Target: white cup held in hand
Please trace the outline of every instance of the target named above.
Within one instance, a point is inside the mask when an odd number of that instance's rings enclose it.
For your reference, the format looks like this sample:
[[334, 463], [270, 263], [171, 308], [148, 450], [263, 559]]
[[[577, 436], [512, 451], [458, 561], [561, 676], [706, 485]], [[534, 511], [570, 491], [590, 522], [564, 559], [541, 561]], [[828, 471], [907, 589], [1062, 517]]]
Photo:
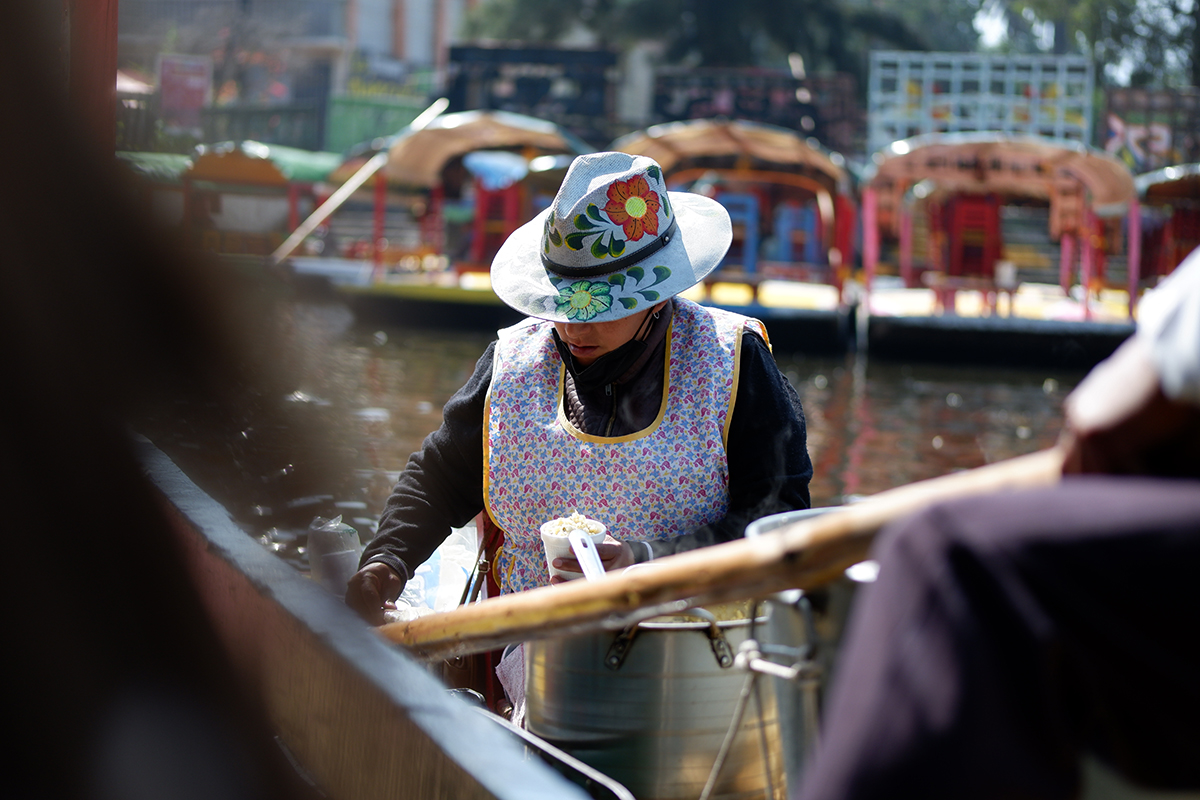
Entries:
[[[565, 519], [555, 519], [541, 525], [540, 531], [546, 555], [547, 568], [551, 577], [559, 577], [565, 580], [571, 580], [583, 577], [582, 573], [553, 567], [553, 561], [557, 558], [575, 558], [569, 538], [571, 531], [577, 529], [564, 525]], [[588, 520], [590, 528], [599, 528], [598, 532], [580, 527], [595, 545], [603, 542], [606, 536], [606, 526], [593, 520]]]

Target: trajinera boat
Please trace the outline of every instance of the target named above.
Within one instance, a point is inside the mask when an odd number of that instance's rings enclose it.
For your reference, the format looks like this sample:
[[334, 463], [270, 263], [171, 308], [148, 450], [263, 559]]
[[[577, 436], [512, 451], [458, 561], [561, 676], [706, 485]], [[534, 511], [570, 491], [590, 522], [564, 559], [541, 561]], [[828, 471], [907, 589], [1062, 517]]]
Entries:
[[[382, 138], [357, 149], [330, 176], [331, 187], [340, 184], [343, 195], [333, 209], [318, 209], [327, 215], [292, 248], [277, 249], [275, 259], [288, 264], [300, 280], [330, 285], [362, 317], [380, 317], [409, 325], [495, 329], [519, 320], [521, 316], [502, 304], [490, 288], [488, 266], [506, 236], [550, 203], [573, 157], [594, 150], [559, 125], [529, 116], [499, 111], [468, 111], [420, 117], [398, 135]], [[373, 173], [352, 194], [342, 191], [365, 171]]]
[[1159, 280], [1172, 272], [1189, 252], [1200, 246], [1200, 163], [1171, 166], [1138, 175], [1134, 181], [1142, 207], [1141, 276], [1148, 284]]
[[860, 329], [872, 354], [934, 360], [1044, 364], [1087, 369], [1105, 357], [1133, 331], [1137, 298], [1144, 285], [1140, 271], [1140, 214], [1132, 176], [1121, 160], [1073, 141], [994, 133], [928, 134], [893, 143], [875, 155], [863, 178], [863, 270], [865, 291], [860, 312]]

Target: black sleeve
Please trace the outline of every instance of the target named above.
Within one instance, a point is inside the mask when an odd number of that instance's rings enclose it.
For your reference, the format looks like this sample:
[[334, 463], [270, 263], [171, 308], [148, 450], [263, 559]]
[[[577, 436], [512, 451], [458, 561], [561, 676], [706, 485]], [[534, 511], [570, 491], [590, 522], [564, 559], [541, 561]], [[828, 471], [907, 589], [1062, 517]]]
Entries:
[[740, 377], [726, 448], [729, 472], [729, 508], [726, 516], [717, 522], [670, 540], [650, 542], [655, 558], [742, 537], [747, 524], [765, 515], [810, 507], [809, 485], [813, 472], [806, 445], [805, 418], [799, 397], [784, 375], [780, 372], [766, 343], [756, 334], [744, 332], [740, 360]]
[[442, 426], [425, 438], [421, 451], [412, 454], [385, 506], [376, 536], [363, 551], [360, 566], [377, 562], [385, 563], [407, 581], [417, 566], [425, 562], [448, 536], [452, 527], [462, 527], [483, 510], [483, 428], [484, 408], [491, 377], [495, 341], [480, 358], [470, 379], [444, 406]]

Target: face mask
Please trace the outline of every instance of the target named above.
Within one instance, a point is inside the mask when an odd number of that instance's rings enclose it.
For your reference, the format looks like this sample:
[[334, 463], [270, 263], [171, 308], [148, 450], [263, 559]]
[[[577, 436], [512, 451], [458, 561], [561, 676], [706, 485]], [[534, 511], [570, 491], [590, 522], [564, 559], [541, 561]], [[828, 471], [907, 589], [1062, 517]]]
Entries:
[[596, 359], [590, 366], [580, 367], [567, 348], [555, 334], [556, 345], [567, 369], [573, 376], [576, 388], [581, 391], [596, 389], [612, 383], [622, 376], [638, 359], [643, 353], [646, 347], [645, 342], [635, 339]]
[[616, 381], [642, 356], [646, 348], [646, 343], [639, 338], [643, 334], [640, 328], [638, 333], [629, 341], [614, 350], [599, 357], [591, 364], [585, 367], [579, 365], [567, 346], [559, 337], [557, 331], [552, 330], [555, 345], [567, 369], [574, 378], [576, 389], [580, 391], [587, 391], [605, 386]]

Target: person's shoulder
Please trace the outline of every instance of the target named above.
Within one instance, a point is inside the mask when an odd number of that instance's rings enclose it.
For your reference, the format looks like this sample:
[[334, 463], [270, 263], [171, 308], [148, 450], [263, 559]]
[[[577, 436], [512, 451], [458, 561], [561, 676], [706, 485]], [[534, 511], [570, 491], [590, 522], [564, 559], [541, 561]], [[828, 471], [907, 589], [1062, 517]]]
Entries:
[[742, 332], [742, 344], [743, 348], [749, 347], [761, 349], [765, 353], [770, 353], [770, 347], [765, 337], [760, 329], [756, 326], [745, 326]]
[[774, 358], [771, 348], [766, 340], [757, 329], [750, 327], [745, 327], [742, 332], [740, 358], [741, 363], [744, 369], [747, 365], [764, 365], [769, 364], [774, 367]]

